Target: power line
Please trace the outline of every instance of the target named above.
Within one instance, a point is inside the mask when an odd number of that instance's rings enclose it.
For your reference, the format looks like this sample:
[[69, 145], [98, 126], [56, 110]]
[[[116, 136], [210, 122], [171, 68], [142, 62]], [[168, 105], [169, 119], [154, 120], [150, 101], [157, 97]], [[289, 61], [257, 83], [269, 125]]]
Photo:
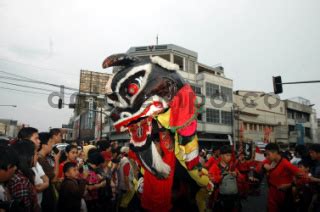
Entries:
[[[10, 80], [24, 81], [25, 82], [35, 83], [47, 85], [55, 87], [59, 87], [60, 88], [62, 86], [66, 89], [76, 91], [78, 91], [78, 89], [62, 85], [60, 85], [55, 84], [42, 81], [36, 80], [35, 80], [21, 76], [17, 75], [15, 75], [21, 78], [25, 78], [26, 79], [21, 79], [8, 76], [0, 76], [0, 77], [9, 79]], [[0, 69], [0, 72], [4, 72], [5, 71], [1, 71]], [[4, 73], [11, 74], [7, 72], [6, 72]], [[11, 75], [13, 75], [12, 73]]]
[[[45, 70], [50, 71], [56, 73], [60, 73], [59, 71], [52, 69], [38, 66], [30, 64], [17, 61], [13, 60], [6, 59], [4, 58], [0, 58], [0, 60], [5, 61], [11, 63], [13, 63], [20, 64], [20, 65], [32, 67], [40, 70]], [[74, 75], [68, 74], [66, 75], [71, 76], [72, 76]], [[64, 74], [66, 74], [65, 72]]]
[[37, 92], [27, 91], [15, 89], [11, 88], [5, 87], [0, 86], [0, 89], [4, 89], [9, 90], [21, 92], [31, 94], [39, 94], [48, 96], [48, 94], [46, 93]]
[[[37, 80], [34, 80], [30, 78], [23, 76], [15, 74], [10, 73], [2, 70], [0, 70], [1, 73], [5, 73], [5, 74], [14, 76], [19, 77], [20, 78], [13, 78], [15, 77], [5, 76], [1, 76], [0, 74], [0, 78], [4, 78], [9, 80], [13, 80], [31, 83], [37, 83], [61, 88], [61, 86], [63, 86], [64, 89], [76, 91], [80, 94], [87, 94], [93, 96], [97, 96], [101, 95], [99, 93], [95, 93], [79, 92], [79, 89], [74, 88], [65, 86], [64, 85], [58, 85], [51, 83], [46, 82]], [[18, 79], [21, 78], [25, 78], [23, 79]]]
[[0, 72], [5, 74], [15, 76], [21, 78], [27, 79], [30, 80], [34, 80], [32, 79], [27, 77], [23, 77], [25, 76], [15, 74], [0, 70]]
[[5, 79], [19, 81], [32, 83], [36, 83], [40, 84], [47, 85], [55, 87], [57, 87], [61, 88], [63, 86], [64, 88], [65, 89], [70, 90], [77, 91], [80, 89], [73, 88], [61, 85], [58, 85], [46, 82], [35, 80], [21, 79], [13, 77], [5, 76], [0, 76], [0, 78], [4, 78]]
[[[33, 89], [42, 90], [46, 90], [50, 92], [55, 92], [54, 90], [50, 90], [42, 88], [30, 86], [18, 84], [6, 82], [0, 81], [1, 82], [6, 84], [10, 84], [16, 86], [29, 88]], [[26, 80], [15, 78], [5, 76], [1, 76], [0, 74], [0, 80], [1, 78], [10, 80], [15, 81], [19, 81], [32, 83], [34, 83], [28, 80]], [[100, 94], [92, 94], [83, 92], [67, 93], [64, 92], [65, 95], [74, 95], [72, 94], [81, 95], [85, 95], [96, 96], [100, 96]], [[60, 85], [59, 88], [61, 88]], [[55, 87], [57, 87], [56, 85]], [[64, 86], [63, 88], [65, 88]], [[57, 90], [56, 92], [58, 92]]]
[[[58, 92], [58, 91], [46, 89], [44, 88], [36, 87], [24, 85], [12, 83], [1, 81], [0, 82], [1, 83], [2, 83], [16, 86], [28, 88], [39, 90], [41, 90], [51, 92]], [[72, 95], [72, 93], [63, 93], [67, 95]]]

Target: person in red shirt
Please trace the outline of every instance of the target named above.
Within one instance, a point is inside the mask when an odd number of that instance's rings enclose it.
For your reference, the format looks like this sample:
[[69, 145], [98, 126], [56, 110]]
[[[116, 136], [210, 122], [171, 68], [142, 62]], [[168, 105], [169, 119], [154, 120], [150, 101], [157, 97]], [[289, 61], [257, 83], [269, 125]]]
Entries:
[[208, 160], [205, 164], [205, 167], [208, 171], [212, 165], [219, 162], [220, 153], [220, 149], [217, 147], [213, 147], [213, 152], [212, 152], [213, 154]]
[[77, 163], [77, 159], [78, 151], [77, 146], [73, 145], [67, 145], [65, 149], [65, 154], [61, 156], [61, 159], [62, 161], [59, 166], [59, 170], [58, 179], [62, 180], [64, 176], [63, 173], [63, 168], [64, 164], [68, 162], [72, 162]]
[[288, 211], [293, 211], [293, 207], [292, 186], [294, 179], [294, 177], [302, 177], [303, 175], [302, 171], [297, 167], [293, 165], [287, 160], [281, 156], [278, 145], [274, 143], [270, 143], [265, 147], [266, 153], [266, 159], [263, 163], [263, 167], [267, 172], [267, 179], [269, 188], [268, 193], [268, 202], [267, 206], [269, 212]]
[[239, 200], [237, 180], [237, 176], [240, 176], [240, 174], [236, 168], [232, 160], [232, 150], [231, 146], [225, 146], [221, 147], [220, 152], [220, 161], [212, 165], [209, 170], [209, 176], [211, 180], [216, 186], [214, 186], [218, 189], [215, 189], [214, 196], [215, 203], [214, 204], [214, 211], [236, 211], [241, 208], [241, 204]]
[[247, 161], [243, 152], [242, 151], [239, 155], [238, 159], [236, 162], [236, 167], [238, 171], [242, 174], [240, 178], [239, 176], [237, 183], [238, 182], [239, 193], [241, 197], [246, 198], [249, 192], [250, 188], [249, 175], [250, 170], [251, 172], [251, 161]]

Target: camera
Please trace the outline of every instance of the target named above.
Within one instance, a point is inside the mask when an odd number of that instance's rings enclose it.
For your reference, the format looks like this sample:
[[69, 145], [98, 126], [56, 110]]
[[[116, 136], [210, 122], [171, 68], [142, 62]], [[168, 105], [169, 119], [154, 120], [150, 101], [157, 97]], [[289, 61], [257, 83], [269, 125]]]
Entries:
[[54, 153], [54, 154], [58, 154], [59, 153], [59, 149], [55, 146], [56, 147], [52, 147], [54, 148], [52, 149]]

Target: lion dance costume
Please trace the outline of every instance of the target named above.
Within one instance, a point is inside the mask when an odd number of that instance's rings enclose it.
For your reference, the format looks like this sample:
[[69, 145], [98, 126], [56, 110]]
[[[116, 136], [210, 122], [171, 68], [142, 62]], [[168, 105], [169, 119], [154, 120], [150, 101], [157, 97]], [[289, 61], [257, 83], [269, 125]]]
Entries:
[[110, 116], [117, 131], [128, 131], [131, 137], [130, 142], [131, 157], [138, 162], [144, 170], [144, 185], [141, 200], [142, 207], [147, 210], [158, 211], [169, 211], [171, 208], [172, 191], [173, 179], [175, 172], [176, 163], [180, 163], [188, 172], [191, 177], [201, 187], [208, 189], [212, 189], [213, 187], [207, 175], [207, 171], [201, 165], [199, 161], [199, 154], [198, 139], [196, 134], [197, 126], [197, 116], [200, 111], [200, 106], [197, 102], [197, 98], [190, 85], [186, 83], [178, 73], [179, 67], [159, 57], [150, 57], [150, 59], [143, 59], [125, 54], [117, 54], [107, 57], [103, 63], [103, 68], [114, 67], [114, 73], [107, 85], [107, 103], [111, 107]]

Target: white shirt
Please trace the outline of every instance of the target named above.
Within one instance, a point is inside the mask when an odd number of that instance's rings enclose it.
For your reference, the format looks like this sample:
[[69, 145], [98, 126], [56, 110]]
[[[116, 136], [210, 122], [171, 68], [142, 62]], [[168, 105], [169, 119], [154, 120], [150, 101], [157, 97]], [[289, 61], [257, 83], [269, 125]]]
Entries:
[[291, 163], [291, 164], [295, 165], [299, 165], [298, 164], [301, 160], [301, 158], [293, 157], [294, 158], [290, 161]]
[[[45, 174], [42, 167], [39, 163], [40, 162], [37, 162], [35, 167], [32, 168], [33, 172], [34, 170], [35, 176], [35, 185], [41, 184], [44, 183], [41, 177], [45, 176]], [[38, 204], [41, 205], [42, 199], [42, 192], [40, 192], [37, 194], [38, 200]]]
[[0, 184], [0, 200], [3, 201], [7, 201], [7, 198], [6, 191], [3, 186], [3, 185]]

